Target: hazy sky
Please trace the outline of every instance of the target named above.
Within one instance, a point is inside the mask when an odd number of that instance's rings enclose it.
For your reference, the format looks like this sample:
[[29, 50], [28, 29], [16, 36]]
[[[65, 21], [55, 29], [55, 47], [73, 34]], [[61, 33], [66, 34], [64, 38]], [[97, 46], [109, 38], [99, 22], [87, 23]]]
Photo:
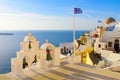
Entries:
[[76, 17], [76, 29], [79, 30], [90, 30], [95, 28], [97, 24], [97, 20], [99, 20], [99, 19], [103, 21], [105, 18], [112, 17], [116, 19], [118, 21], [120, 21], [120, 10], [119, 8], [120, 4], [120, 0], [0, 0], [0, 30], [39, 30], [71, 30], [72, 28], [72, 16], [73, 6], [76, 7], [80, 8], [83, 10], [83, 14], [77, 14]]

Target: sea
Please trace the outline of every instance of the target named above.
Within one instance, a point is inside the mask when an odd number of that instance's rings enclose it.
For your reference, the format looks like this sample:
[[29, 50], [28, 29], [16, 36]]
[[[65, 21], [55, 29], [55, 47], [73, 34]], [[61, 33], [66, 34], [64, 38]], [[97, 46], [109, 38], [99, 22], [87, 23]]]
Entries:
[[[60, 42], [61, 43], [68, 42], [73, 42], [73, 31], [71, 30], [24, 30], [22, 31], [0, 31], [0, 74], [2, 74], [7, 73], [11, 71], [11, 58], [17, 57], [16, 56], [16, 52], [20, 51], [20, 42], [22, 42], [23, 41], [25, 36], [27, 36], [30, 31], [34, 37], [35, 35], [35, 37], [40, 43], [39, 42], [40, 46], [46, 42], [46, 40], [50, 40], [48, 41], [57, 47], [59, 47]], [[76, 33], [76, 39], [80, 38], [80, 36], [85, 34], [85, 33], [89, 31], [90, 30], [77, 30]]]

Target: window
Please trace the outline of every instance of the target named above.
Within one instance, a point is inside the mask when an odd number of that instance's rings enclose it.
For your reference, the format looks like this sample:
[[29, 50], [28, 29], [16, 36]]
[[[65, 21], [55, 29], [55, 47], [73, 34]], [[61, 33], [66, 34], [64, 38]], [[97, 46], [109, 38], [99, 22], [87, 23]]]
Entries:
[[107, 45], [105, 45], [105, 48], [107, 48]]
[[110, 47], [112, 47], [112, 42], [109, 42], [108, 45]]
[[32, 41], [29, 41], [29, 45], [28, 46], [31, 51], [32, 46], [31, 45]]
[[96, 40], [93, 40], [93, 42], [96, 42]]
[[101, 44], [99, 44], [98, 47], [101, 48]]
[[115, 44], [119, 44], [119, 40], [117, 38], [115, 41]]

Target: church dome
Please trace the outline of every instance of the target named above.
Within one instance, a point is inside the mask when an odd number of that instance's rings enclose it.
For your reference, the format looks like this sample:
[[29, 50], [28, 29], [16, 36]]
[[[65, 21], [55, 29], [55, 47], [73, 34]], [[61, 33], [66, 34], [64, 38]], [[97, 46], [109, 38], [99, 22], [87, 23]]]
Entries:
[[23, 41], [26, 42], [31, 40], [32, 41], [37, 41], [36, 38], [31, 34], [33, 33], [28, 33], [28, 34], [24, 39]]
[[41, 47], [41, 49], [46, 49], [47, 47], [51, 48], [55, 48], [56, 47], [52, 44], [47, 41], [49, 40], [46, 40], [46, 44], [45, 42]]
[[117, 21], [113, 18], [111, 17], [106, 19], [105, 19], [104, 23], [107, 24], [113, 23]]

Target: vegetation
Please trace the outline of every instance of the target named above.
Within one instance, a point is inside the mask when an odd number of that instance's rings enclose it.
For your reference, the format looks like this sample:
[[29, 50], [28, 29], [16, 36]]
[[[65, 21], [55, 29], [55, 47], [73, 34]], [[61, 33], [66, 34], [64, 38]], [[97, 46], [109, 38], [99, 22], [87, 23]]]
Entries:
[[87, 42], [87, 37], [85, 36], [81, 36], [80, 40], [80, 44], [85, 45]]
[[86, 50], [82, 51], [83, 52], [79, 51], [76, 51], [75, 55], [79, 55], [89, 53], [89, 54], [93, 52], [94, 51], [93, 47], [87, 47]]

